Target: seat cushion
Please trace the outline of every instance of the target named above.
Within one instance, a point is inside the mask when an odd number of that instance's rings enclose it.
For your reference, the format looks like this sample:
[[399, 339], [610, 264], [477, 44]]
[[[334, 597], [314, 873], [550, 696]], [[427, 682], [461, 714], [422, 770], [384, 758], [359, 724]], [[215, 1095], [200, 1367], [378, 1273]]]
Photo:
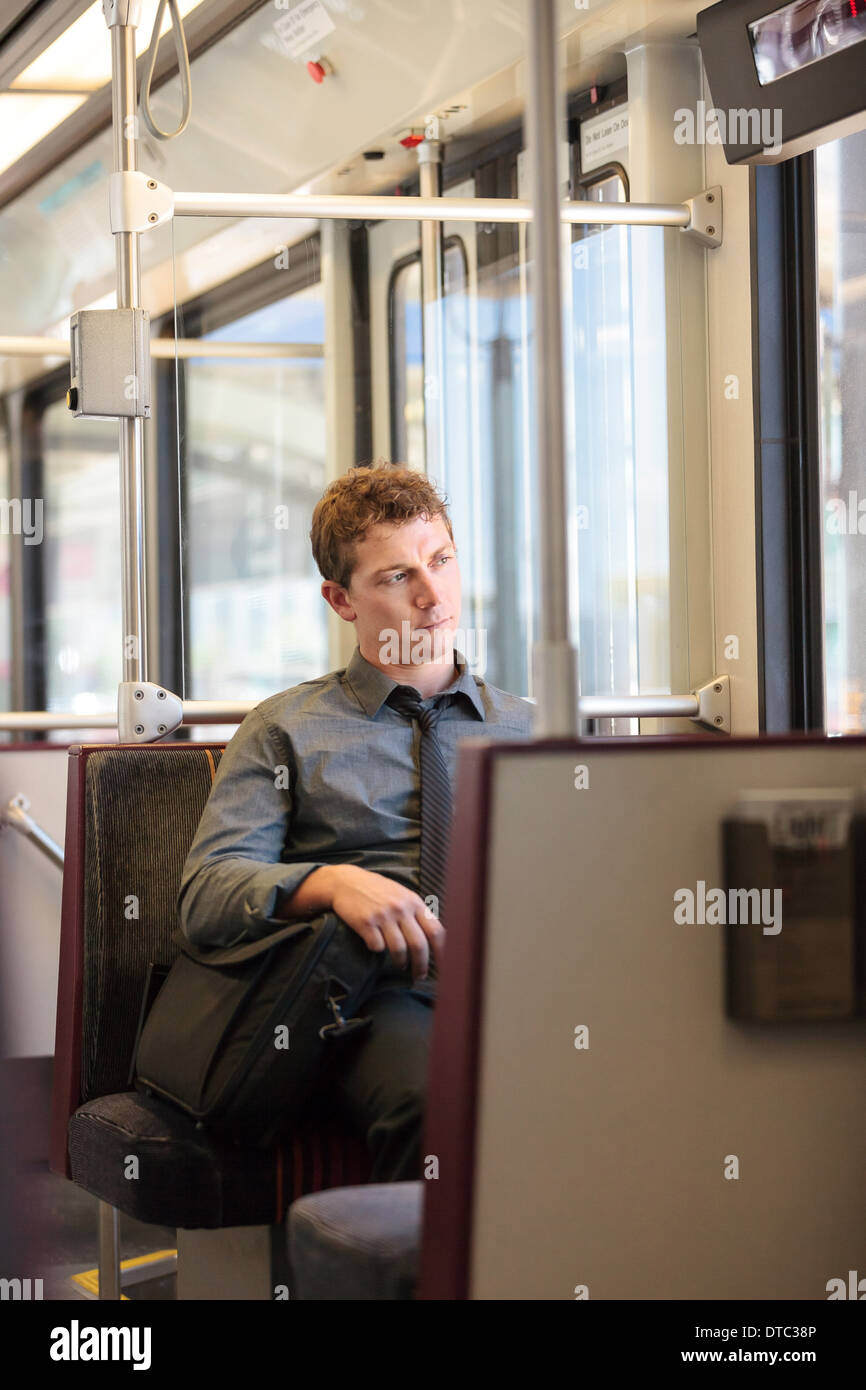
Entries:
[[72, 1179], [99, 1199], [144, 1222], [191, 1229], [210, 1229], [239, 1225], [270, 1225], [281, 1221], [294, 1197], [342, 1182], [364, 1182], [371, 1167], [362, 1141], [338, 1121], [310, 1120], [265, 1150], [241, 1148], [196, 1128], [195, 1122], [161, 1100], [134, 1092], [125, 1092], [97, 1098], [80, 1107], [69, 1120], [68, 1140]]
[[415, 1181], [348, 1187], [316, 1193], [296, 1200], [290, 1208], [288, 1237], [294, 1296], [306, 1300], [408, 1300], [414, 1297], [418, 1274], [423, 1204], [423, 1182]]

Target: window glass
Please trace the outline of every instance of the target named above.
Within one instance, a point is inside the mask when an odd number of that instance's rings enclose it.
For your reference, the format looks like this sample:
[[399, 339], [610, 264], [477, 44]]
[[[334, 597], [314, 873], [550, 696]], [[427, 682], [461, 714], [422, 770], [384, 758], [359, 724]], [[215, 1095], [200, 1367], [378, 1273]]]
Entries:
[[425, 464], [421, 280], [420, 259], [414, 257], [396, 267], [392, 277], [389, 314], [390, 340], [392, 359], [391, 401], [392, 417], [392, 459], [422, 470]]
[[186, 435], [182, 448], [185, 474], [183, 532], [188, 621], [185, 644], [187, 699], [257, 700], [328, 670], [327, 613], [309, 543], [311, 513], [326, 484], [326, 430], [323, 362], [324, 318], [321, 285], [314, 285], [205, 335], [209, 340], [314, 344], [315, 354], [302, 357], [193, 358], [185, 367]]
[[[579, 559], [573, 585], [572, 611], [580, 611], [581, 688], [588, 694], [645, 694], [670, 692], [668, 460], [668, 390], [665, 343], [665, 234], [662, 229], [595, 225], [576, 228], [571, 248], [568, 360], [572, 386], [570, 401], [575, 490], [574, 535]], [[599, 201], [626, 201], [622, 179], [616, 174], [600, 178], [583, 191], [586, 198]], [[637, 721], [618, 721], [616, 732], [638, 731]]]
[[[582, 692], [591, 695], [671, 693], [671, 549], [685, 542], [684, 522], [670, 518], [669, 412], [681, 385], [671, 377], [666, 338], [667, 293], [676, 301], [677, 234], [660, 228], [578, 227], [573, 241], [564, 241], [563, 276], [571, 606], [580, 655]], [[539, 607], [539, 523], [535, 465], [535, 386], [532, 353], [533, 324], [531, 230], [524, 226], [480, 225], [469, 280], [448, 290], [444, 301], [446, 434], [440, 481], [448, 495], [463, 577], [463, 629], [473, 631], [477, 654], [486, 646], [485, 668], [475, 670], [496, 685], [522, 695], [534, 695], [531, 670]], [[395, 436], [400, 440], [403, 417], [419, 420], [416, 464], [423, 456], [423, 370], [420, 327], [420, 271], [414, 262], [399, 268], [393, 283]], [[586, 190], [591, 199], [622, 201], [626, 193], [620, 176], [613, 172]], [[601, 732], [639, 732], [637, 719], [599, 724]]]
[[829, 733], [855, 732], [866, 728], [866, 450], [866, 400], [862, 387], [866, 357], [866, 131], [823, 146], [816, 151], [817, 196], [822, 504], [826, 726]]
[[[425, 438], [423, 328], [420, 257], [414, 256], [397, 264], [391, 278], [389, 312], [391, 370], [392, 458], [421, 470], [425, 467]], [[446, 314], [458, 312], [457, 297], [466, 293], [465, 248], [459, 238], [448, 238], [445, 244], [444, 267], [444, 286], [446, 298]], [[452, 352], [449, 375], [452, 391], [456, 385], [454, 374], [457, 365]], [[454, 348], [449, 337], [446, 341], [449, 348]]]
[[[47, 406], [41, 416], [44, 510], [43, 552], [45, 599], [46, 709], [84, 713], [116, 709], [117, 686], [122, 677], [121, 622], [121, 570], [118, 429], [116, 421], [75, 419], [62, 399]], [[68, 735], [56, 730], [52, 737], [66, 739]]]
[[[484, 256], [475, 256], [475, 289], [468, 271], [469, 256], [463, 236], [446, 238], [442, 314], [444, 372], [443, 445], [441, 459], [426, 465], [423, 339], [420, 257], [397, 262], [390, 285], [392, 458], [426, 470], [447, 498], [461, 569], [463, 605], [459, 638], [473, 673], [500, 687], [523, 695], [529, 692], [528, 636], [531, 630], [534, 600], [531, 544], [535, 497], [528, 485], [526, 345], [526, 319], [515, 227], [483, 226]], [[500, 544], [502, 536], [514, 537], [513, 544]]]
[[455, 521], [470, 560], [464, 566], [478, 647], [486, 643], [486, 669], [478, 672], [495, 685], [521, 695], [531, 695], [531, 648], [537, 604], [537, 528], [535, 488], [531, 473], [534, 383], [531, 379], [526, 265], [517, 248], [524, 245], [525, 228], [483, 228], [479, 233], [491, 247], [481, 256], [475, 300], [464, 306], [461, 323], [455, 305], [447, 321], [446, 357], [449, 391], [459, 396], [451, 382], [466, 370], [462, 362], [474, 348], [470, 369], [474, 400], [474, 428], [464, 428], [446, 457], [448, 492], [454, 497]]

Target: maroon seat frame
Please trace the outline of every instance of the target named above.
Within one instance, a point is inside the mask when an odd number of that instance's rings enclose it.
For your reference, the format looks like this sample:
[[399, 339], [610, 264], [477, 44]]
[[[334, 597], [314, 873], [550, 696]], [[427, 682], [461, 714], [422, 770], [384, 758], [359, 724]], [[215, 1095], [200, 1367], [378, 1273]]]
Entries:
[[[127, 751], [132, 758], [143, 747], [169, 757], [224, 750], [225, 744], [188, 741], [153, 745], [121, 744], [71, 745], [69, 752], [61, 930], [49, 1166], [53, 1172], [71, 1179], [68, 1139], [69, 1120], [81, 1104], [82, 1003], [84, 974], [86, 787], [87, 760], [93, 753]], [[276, 1157], [282, 1180], [276, 1184], [281, 1208], [273, 1220], [281, 1220], [289, 1203], [301, 1195], [331, 1187], [366, 1183], [369, 1179], [371, 1162], [361, 1137], [337, 1122], [302, 1125], [281, 1144]]]

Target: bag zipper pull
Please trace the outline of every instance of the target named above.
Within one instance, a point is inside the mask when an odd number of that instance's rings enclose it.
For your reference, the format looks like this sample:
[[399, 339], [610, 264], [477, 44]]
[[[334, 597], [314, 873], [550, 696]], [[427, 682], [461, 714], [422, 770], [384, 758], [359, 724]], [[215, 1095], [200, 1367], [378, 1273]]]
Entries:
[[346, 995], [334, 996], [329, 994], [325, 1000], [333, 1015], [334, 1021], [324, 1025], [319, 1031], [319, 1036], [322, 1040], [326, 1040], [330, 1037], [345, 1036], [369, 1025], [373, 1021], [368, 1018], [355, 1018], [347, 1020], [343, 1016], [338, 999], [345, 999]]

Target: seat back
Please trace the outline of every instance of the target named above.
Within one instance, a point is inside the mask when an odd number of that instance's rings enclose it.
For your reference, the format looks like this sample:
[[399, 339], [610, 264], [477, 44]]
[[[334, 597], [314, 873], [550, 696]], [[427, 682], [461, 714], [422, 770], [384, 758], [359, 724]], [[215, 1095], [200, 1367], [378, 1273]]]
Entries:
[[126, 1090], [142, 997], [150, 962], [170, 963], [177, 952], [171, 938], [176, 922], [175, 905], [182, 869], [225, 745], [181, 742], [155, 745], [95, 745], [71, 747], [69, 754], [66, 844], [63, 890], [51, 1150], [51, 1170], [68, 1175], [67, 1132], [69, 1116], [86, 1100]]

